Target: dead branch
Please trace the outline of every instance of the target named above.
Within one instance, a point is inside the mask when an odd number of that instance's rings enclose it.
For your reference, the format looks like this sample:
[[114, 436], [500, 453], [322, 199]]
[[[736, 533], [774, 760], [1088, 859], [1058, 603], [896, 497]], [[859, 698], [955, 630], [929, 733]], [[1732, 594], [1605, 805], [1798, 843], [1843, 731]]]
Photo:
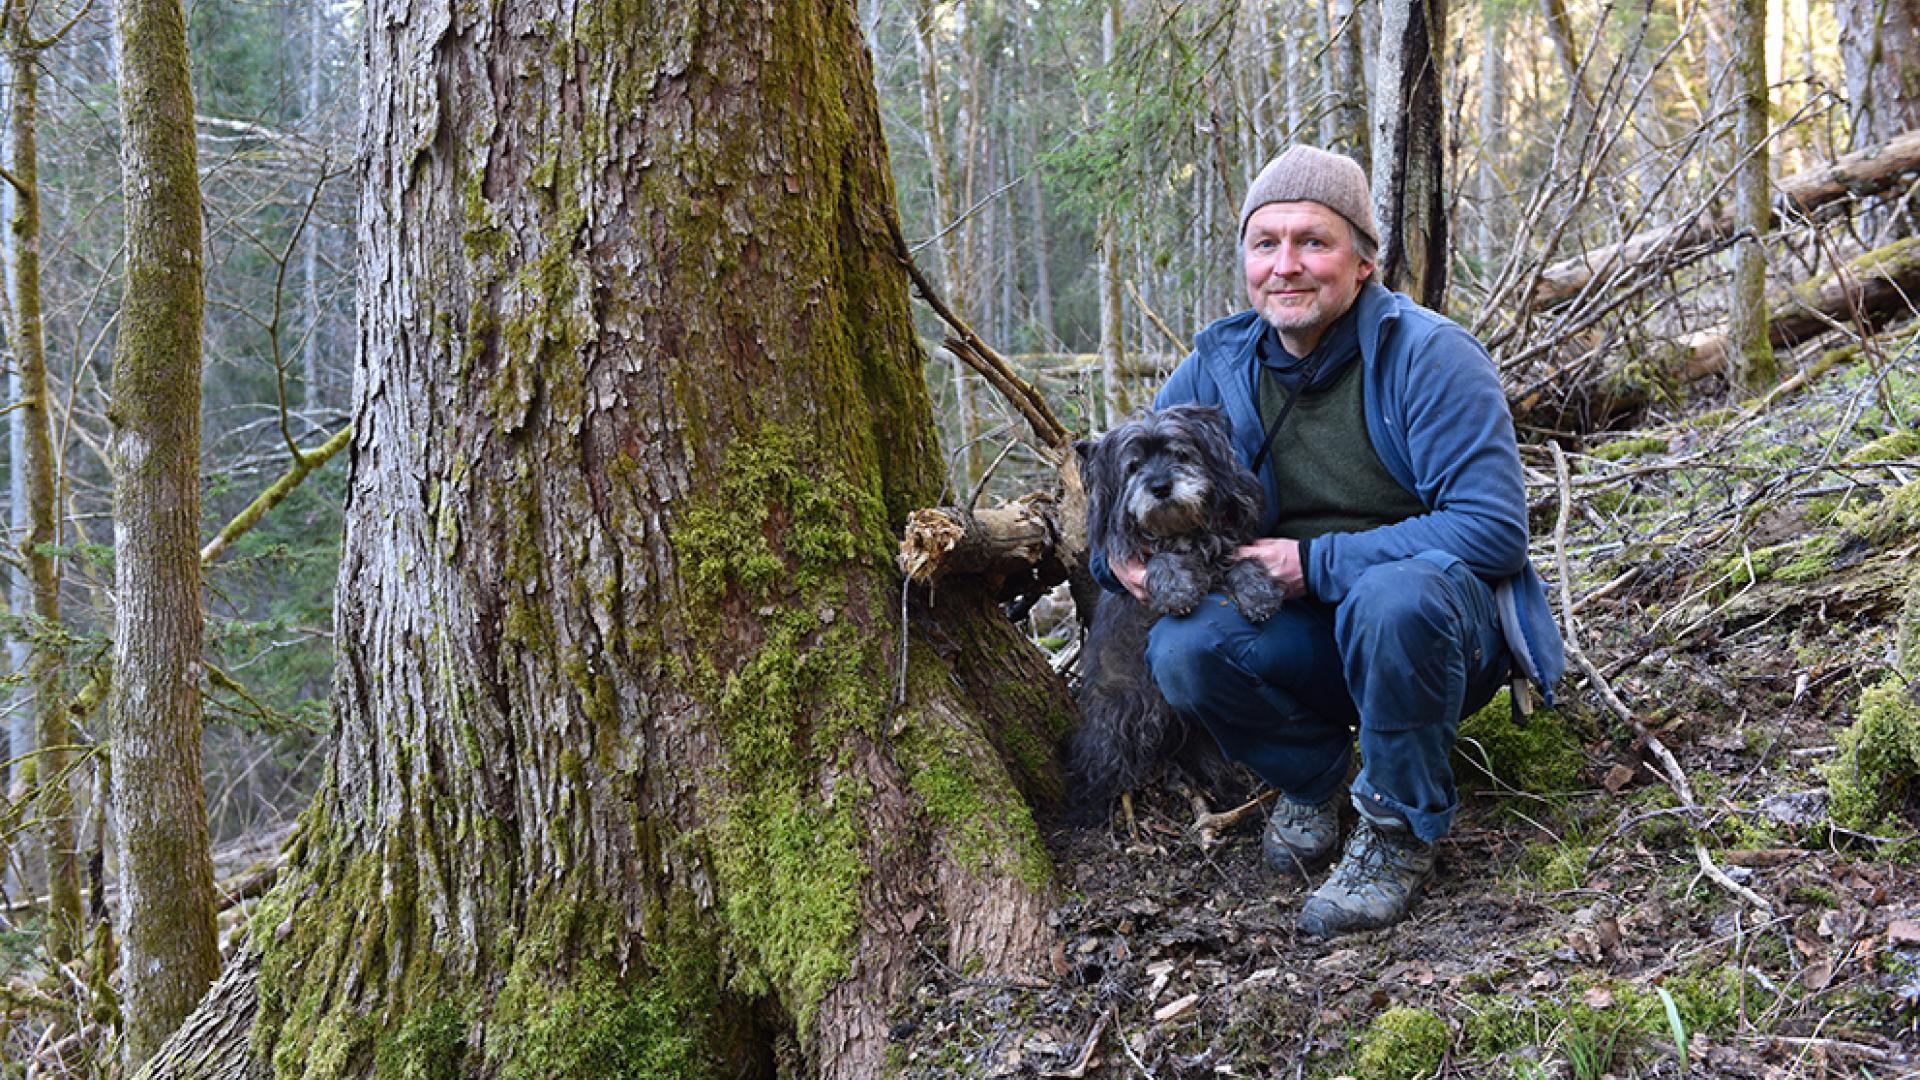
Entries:
[[970, 512], [957, 506], [915, 510], [910, 516], [897, 558], [901, 571], [917, 584], [932, 587], [951, 575], [980, 575], [995, 585], [1013, 578], [1033, 579], [1033, 587], [1046, 588], [1066, 578], [1066, 568], [1059, 560], [1059, 529], [1054, 518], [1054, 504], [1051, 496], [1035, 493], [1004, 505]]
[[1072, 458], [1068, 448], [1072, 434], [1055, 416], [1039, 392], [1016, 373], [1005, 357], [994, 350], [942, 300], [938, 292], [914, 264], [901, 231], [897, 215], [889, 213], [887, 222], [896, 257], [908, 273], [921, 297], [955, 333], [944, 341], [945, 347], [978, 373], [1005, 398], [1027, 421], [1036, 436], [1041, 453], [1057, 465]]
[[1204, 812], [1204, 804], [1199, 805], [1200, 810], [1193, 825], [1203, 847], [1210, 846], [1218, 840], [1220, 834], [1271, 803], [1278, 794], [1274, 791], [1268, 791], [1236, 808], [1216, 813]]
[[[1570, 300], [1598, 275], [1626, 276], [1649, 262], [1660, 261], [1676, 249], [1697, 246], [1728, 236], [1732, 230], [1731, 214], [1704, 213], [1689, 221], [1665, 224], [1637, 234], [1625, 240], [1551, 265], [1542, 272], [1533, 297], [1535, 305], [1548, 307]], [[1920, 128], [1900, 135], [1880, 145], [1850, 154], [1813, 169], [1783, 179], [1776, 184], [1778, 201], [1804, 215], [1846, 197], [1874, 194], [1888, 189], [1920, 169]]]
[[[1565, 456], [1557, 442], [1551, 442], [1560, 496], [1559, 513], [1555, 530], [1556, 565], [1558, 570], [1565, 647], [1568, 654], [1586, 674], [1590, 683], [1618, 718], [1630, 728], [1660, 765], [1660, 773], [1687, 811], [1697, 810], [1698, 806], [1684, 772], [1673, 755], [1651, 731], [1635, 717], [1580, 648], [1565, 545], [1566, 524], [1571, 512], [1571, 488]], [[1770, 917], [1774, 909], [1766, 899], [1732, 879], [1715, 864], [1703, 841], [1695, 834], [1694, 843], [1696, 859], [1703, 874], [1734, 895]]]

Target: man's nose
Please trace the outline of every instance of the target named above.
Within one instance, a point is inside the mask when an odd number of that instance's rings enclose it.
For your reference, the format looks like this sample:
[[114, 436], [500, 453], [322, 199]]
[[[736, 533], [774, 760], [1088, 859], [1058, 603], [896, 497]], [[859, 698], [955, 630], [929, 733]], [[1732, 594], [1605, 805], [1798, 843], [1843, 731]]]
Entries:
[[1274, 274], [1291, 275], [1298, 272], [1300, 265], [1296, 249], [1290, 244], [1284, 243], [1277, 245], [1272, 266]]

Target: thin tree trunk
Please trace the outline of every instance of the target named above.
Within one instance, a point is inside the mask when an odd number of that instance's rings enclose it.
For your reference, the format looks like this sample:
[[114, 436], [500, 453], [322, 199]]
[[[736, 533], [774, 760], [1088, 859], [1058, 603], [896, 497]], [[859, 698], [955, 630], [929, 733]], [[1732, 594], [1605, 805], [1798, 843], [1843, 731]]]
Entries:
[[1365, 164], [1372, 158], [1371, 88], [1367, 66], [1365, 0], [1332, 0], [1331, 33], [1338, 35], [1329, 49], [1331, 134], [1325, 148], [1342, 152]]
[[[300, 275], [306, 332], [301, 355], [302, 369], [303, 402], [309, 409], [327, 404], [329, 399], [319, 327], [322, 321], [319, 286], [319, 252], [323, 230], [310, 227], [303, 237]], [[325, 78], [324, 61], [326, 40], [323, 3], [312, 2], [307, 5], [307, 68], [303, 91], [304, 121], [309, 130], [318, 133], [318, 122]]]
[[1576, 41], [1574, 25], [1565, 0], [1541, 0], [1541, 9], [1548, 36], [1561, 68], [1574, 116], [1571, 132], [1576, 144], [1584, 137], [1593, 117], [1593, 102], [1585, 86], [1583, 61]]
[[56, 518], [55, 469], [41, 296], [39, 191], [37, 177], [37, 80], [42, 44], [32, 40], [26, 20], [31, 7], [22, 0], [9, 0], [6, 36], [11, 58], [9, 170], [14, 182], [9, 306], [13, 320], [8, 334], [20, 375], [19, 424], [23, 433], [22, 456], [14, 460], [25, 478], [26, 527], [21, 551], [30, 584], [32, 623], [27, 669], [36, 726], [35, 799], [32, 813], [39, 818], [49, 900], [49, 955], [62, 962], [71, 961], [80, 949], [83, 930], [71, 767], [74, 737], [64, 704], [60, 638], [59, 573], [53, 551], [59, 540]]
[[1766, 290], [1767, 274], [1766, 254], [1762, 239], [1770, 225], [1768, 130], [1768, 83], [1766, 65], [1767, 0], [1735, 0], [1733, 19], [1733, 91], [1736, 96], [1736, 119], [1730, 147], [1736, 157], [1744, 155], [1734, 177], [1735, 229], [1744, 237], [1734, 250], [1734, 270], [1729, 303], [1729, 316], [1734, 380], [1754, 391], [1776, 383], [1779, 373], [1768, 334]]
[[1835, 9], [1840, 25], [1839, 39], [1852, 131], [1851, 148], [1855, 149], [1889, 139], [1900, 133], [1920, 126], [1920, 0], [1836, 0]]
[[1476, 252], [1485, 273], [1497, 272], [1508, 246], [1501, 213], [1504, 196], [1499, 175], [1506, 153], [1507, 58], [1506, 49], [1508, 14], [1501, 0], [1481, 0], [1482, 33], [1478, 135], [1481, 157], [1476, 174], [1476, 191], [1479, 207]]
[[[1109, 208], [1101, 213], [1098, 227], [1099, 255], [1098, 284], [1100, 308], [1100, 346], [1104, 409], [1101, 426], [1110, 429], [1125, 416], [1130, 407], [1122, 375], [1125, 364], [1124, 324], [1118, 228], [1117, 218]], [[1119, 0], [1107, 0], [1102, 5], [1102, 60], [1110, 70], [1116, 61], [1120, 23]], [[1111, 97], [1106, 105], [1110, 111], [1118, 107]]]
[[[936, 26], [937, 12], [934, 0], [919, 0], [914, 12], [915, 42], [920, 71], [919, 81], [923, 136], [934, 194], [933, 242], [948, 303], [957, 312], [967, 316], [971, 285], [961, 253], [961, 237], [952, 231], [958, 218], [950, 156], [945, 135]], [[955, 399], [958, 424], [954, 434], [959, 442], [970, 446], [980, 433], [968, 368], [956, 357], [949, 356], [948, 377]], [[963, 490], [969, 489], [977, 473], [973, 467], [977, 451], [971, 449], [955, 458], [956, 484]]]
[[1043, 156], [1045, 152], [1038, 109], [1032, 107], [1040, 100], [1030, 40], [1021, 42], [1022, 78], [1029, 108], [1024, 111], [1030, 172], [1025, 184], [1029, 199], [1030, 237], [1027, 244], [1033, 260], [1034, 286], [1034, 316], [1038, 325], [1038, 347], [1055, 348], [1060, 343], [1054, 311], [1054, 300], [1050, 265], [1051, 249]]
[[212, 873], [201, 765], [201, 614], [198, 528], [203, 255], [200, 199], [184, 13], [179, 0], [124, 0], [115, 8], [114, 33], [120, 68], [128, 272], [112, 381], [116, 604], [108, 712], [114, 771], [112, 801], [120, 858], [124, 1056], [131, 1065], [146, 1060], [191, 1011], [219, 971]]
[[1381, 47], [1377, 62], [1372, 168], [1373, 202], [1381, 234], [1379, 280], [1435, 310], [1444, 310], [1448, 252], [1443, 153], [1442, 47], [1446, 14], [1444, 0], [1386, 0], [1382, 12]]
[[[883, 1075], [888, 1024], [936, 932], [949, 963], [993, 979], [1045, 965], [1052, 873], [1023, 796], [1059, 792], [1052, 755], [1073, 708], [1056, 676], [987, 599], [953, 586], [901, 626], [894, 529], [939, 494], [941, 472], [905, 285], [888, 230], [893, 198], [870, 65], [849, 3], [793, 0], [431, 8], [384, 0], [371, 5], [360, 235], [362, 332], [337, 633], [341, 661], [329, 777], [294, 842], [285, 879], [256, 916], [257, 1016], [248, 1039], [279, 1070], [318, 1076]], [[193, 1031], [248, 1007], [242, 968]], [[207, 1034], [208, 1054], [237, 1036]]]

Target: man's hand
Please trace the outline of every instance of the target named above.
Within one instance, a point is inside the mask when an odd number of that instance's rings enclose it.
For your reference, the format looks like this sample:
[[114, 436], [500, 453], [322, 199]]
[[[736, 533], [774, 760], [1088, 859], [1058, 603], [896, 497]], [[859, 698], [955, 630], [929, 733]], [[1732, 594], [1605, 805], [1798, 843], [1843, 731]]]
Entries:
[[1261, 538], [1235, 550], [1236, 558], [1255, 560], [1263, 566], [1289, 599], [1300, 597], [1306, 593], [1306, 584], [1297, 541], [1283, 538]]
[[1147, 568], [1144, 560], [1123, 558], [1109, 554], [1108, 565], [1114, 576], [1133, 597], [1143, 603], [1150, 599], [1146, 583]]

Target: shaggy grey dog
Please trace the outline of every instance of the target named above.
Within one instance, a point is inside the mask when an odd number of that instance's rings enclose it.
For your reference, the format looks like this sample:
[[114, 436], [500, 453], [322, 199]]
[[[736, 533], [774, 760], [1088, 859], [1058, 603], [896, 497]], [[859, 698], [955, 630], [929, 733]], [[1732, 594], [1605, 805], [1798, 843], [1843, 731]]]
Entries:
[[1143, 604], [1124, 594], [1102, 594], [1085, 642], [1079, 699], [1085, 720], [1073, 739], [1069, 764], [1079, 782], [1076, 798], [1082, 819], [1103, 814], [1114, 795], [1141, 787], [1170, 759], [1207, 787], [1232, 786], [1233, 774], [1208, 733], [1173, 713], [1155, 686], [1144, 658], [1148, 633], [1158, 616], [1189, 614], [1210, 591], [1224, 591], [1249, 621], [1263, 622], [1281, 607], [1285, 595], [1260, 563], [1233, 558], [1234, 549], [1256, 537], [1263, 504], [1259, 483], [1233, 452], [1224, 415], [1217, 407], [1182, 405], [1134, 417], [1097, 441], [1076, 443], [1087, 493], [1090, 550], [1146, 561], [1149, 603]]

